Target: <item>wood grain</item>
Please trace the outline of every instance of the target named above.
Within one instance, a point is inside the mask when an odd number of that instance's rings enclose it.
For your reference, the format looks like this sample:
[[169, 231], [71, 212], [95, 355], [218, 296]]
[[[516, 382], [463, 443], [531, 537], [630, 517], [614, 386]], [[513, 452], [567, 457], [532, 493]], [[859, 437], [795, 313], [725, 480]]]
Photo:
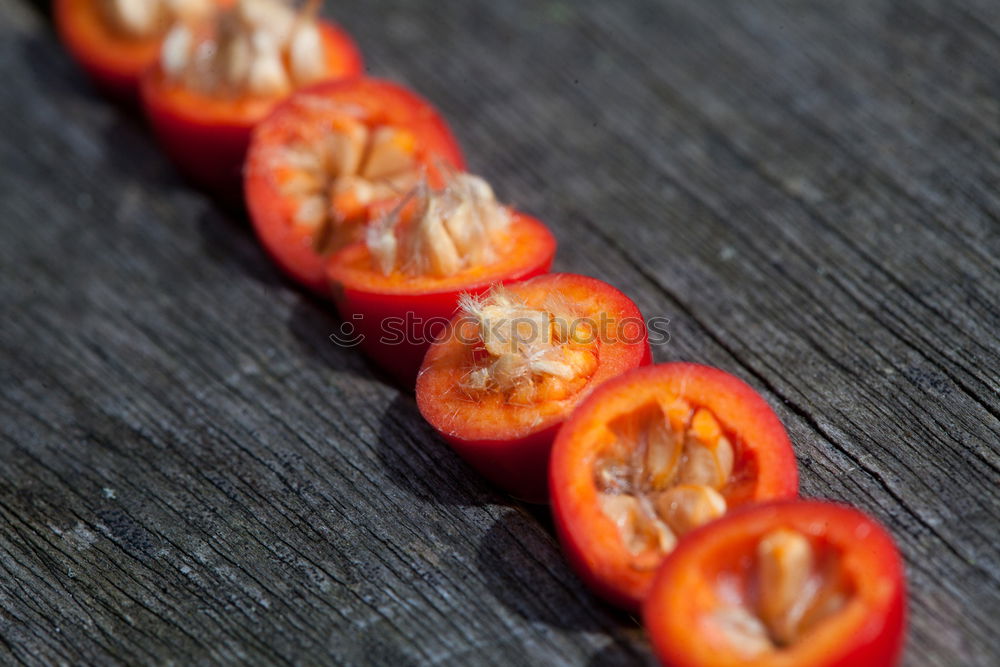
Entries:
[[[556, 268], [601, 276], [633, 296], [646, 314], [670, 317], [671, 339], [656, 350], [658, 360], [692, 359], [733, 371], [762, 391], [787, 424], [798, 452], [804, 494], [851, 501], [888, 524], [906, 556], [911, 593], [908, 665], [994, 665], [1000, 660], [995, 628], [1000, 609], [1000, 336], [1000, 4], [887, 0], [720, 2], [341, 1], [330, 8], [362, 45], [372, 73], [408, 82], [439, 106], [454, 125], [475, 170], [491, 179], [502, 197], [550, 222], [562, 242]], [[543, 509], [521, 507], [487, 486], [422, 425], [411, 397], [396, 391], [353, 350], [340, 349], [327, 338], [339, 325], [326, 307], [283, 282], [244, 224], [180, 182], [135, 118], [97, 98], [59, 47], [38, 4], [11, 0], [0, 6], [0, 166], [0, 304], [0, 663], [329, 662], [344, 664], [640, 664], [651, 659], [637, 622], [593, 600], [564, 565]]]

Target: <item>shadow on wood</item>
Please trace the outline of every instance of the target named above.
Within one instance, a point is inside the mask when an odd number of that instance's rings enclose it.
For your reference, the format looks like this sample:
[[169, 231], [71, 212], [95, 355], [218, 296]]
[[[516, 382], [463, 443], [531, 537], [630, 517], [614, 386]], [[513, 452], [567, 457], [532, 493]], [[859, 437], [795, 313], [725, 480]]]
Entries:
[[479, 569], [487, 587], [500, 604], [532, 624], [540, 623], [559, 630], [574, 632], [602, 632], [611, 636], [613, 642], [593, 656], [588, 665], [615, 665], [651, 663], [647, 645], [638, 619], [612, 607], [593, 596], [570, 570], [553, 535], [541, 529], [536, 519], [521, 508], [515, 507], [501, 515], [481, 540], [477, 555]]
[[477, 506], [490, 505], [516, 505], [515, 501], [491, 487], [484, 479], [462, 461], [422, 418], [412, 397], [401, 393], [392, 402], [381, 418], [376, 447], [378, 457], [386, 476], [398, 489], [422, 502], [434, 505]]

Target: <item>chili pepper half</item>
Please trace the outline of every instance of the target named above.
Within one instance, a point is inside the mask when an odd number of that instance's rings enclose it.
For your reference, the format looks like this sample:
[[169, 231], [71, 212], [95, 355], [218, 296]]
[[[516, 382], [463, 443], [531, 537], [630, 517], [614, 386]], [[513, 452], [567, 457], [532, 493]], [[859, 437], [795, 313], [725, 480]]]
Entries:
[[796, 463], [785, 429], [767, 403], [743, 381], [718, 369], [690, 363], [668, 363], [631, 371], [603, 385], [578, 407], [560, 431], [552, 451], [550, 486], [556, 529], [571, 565], [594, 591], [617, 605], [635, 610], [647, 594], [659, 563], [688, 532], [740, 505], [767, 499], [795, 497], [798, 487]]
[[372, 210], [398, 199], [425, 177], [431, 182], [440, 185], [440, 170], [463, 169], [461, 150], [444, 121], [429, 103], [402, 86], [373, 78], [354, 78], [318, 84], [295, 93], [255, 128], [247, 159], [244, 190], [249, 213], [261, 243], [290, 277], [315, 291], [330, 294], [325, 265], [330, 254], [351, 242], [362, 241]]
[[890, 535], [877, 522], [856, 509], [833, 503], [814, 501], [782, 501], [745, 508], [692, 532], [665, 560], [643, 606], [643, 618], [659, 660], [674, 667], [712, 667], [737, 664], [750, 666], [881, 667], [895, 664], [900, 656], [905, 630], [905, 584], [901, 558]]
[[416, 398], [421, 414], [460, 455], [487, 478], [516, 497], [540, 503], [548, 498], [546, 483], [550, 449], [557, 430], [576, 405], [591, 392], [619, 374], [651, 361], [645, 323], [637, 307], [623, 293], [598, 279], [572, 274], [549, 274], [496, 289], [481, 297], [463, 297], [460, 310], [445, 335], [429, 348], [416, 382]]
[[241, 169], [253, 127], [292, 91], [318, 81], [353, 76], [362, 72], [362, 58], [350, 37], [338, 27], [315, 17], [319, 2], [314, 0], [298, 11], [282, 0], [236, 0], [233, 7], [215, 12], [208, 20], [177, 24], [164, 38], [158, 62], [143, 74], [140, 91], [145, 110], [165, 152], [192, 181], [210, 192], [230, 199], [237, 198], [242, 184]]
[[55, 0], [53, 11], [54, 23], [64, 45], [100, 89], [117, 100], [131, 102], [136, 100], [140, 75], [157, 60], [162, 39], [174, 22], [197, 21], [209, 15], [217, 5], [228, 4], [227, 0]]

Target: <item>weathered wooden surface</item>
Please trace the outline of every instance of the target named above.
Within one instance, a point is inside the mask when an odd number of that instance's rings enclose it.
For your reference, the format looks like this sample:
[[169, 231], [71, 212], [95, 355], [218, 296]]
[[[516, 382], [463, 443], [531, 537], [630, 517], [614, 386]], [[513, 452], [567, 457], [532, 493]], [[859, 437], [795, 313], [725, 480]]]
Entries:
[[[335, 14], [359, 38], [373, 72], [411, 83], [450, 117], [476, 171], [492, 179], [503, 197], [551, 222], [561, 241], [558, 268], [602, 276], [633, 295], [646, 314], [670, 316], [672, 339], [656, 351], [658, 360], [691, 359], [721, 366], [748, 379], [776, 406], [797, 444], [804, 494], [843, 499], [870, 511], [890, 527], [906, 556], [911, 591], [909, 665], [998, 665], [1000, 415], [1000, 3], [911, 0], [664, 2], [339, 1]], [[649, 660], [638, 623], [593, 600], [565, 567], [542, 511], [525, 509], [491, 490], [422, 425], [411, 398], [393, 389], [354, 352], [337, 348], [326, 337], [339, 325], [324, 306], [285, 284], [241, 224], [179, 181], [137, 121], [94, 95], [57, 44], [41, 12], [21, 0], [0, 3], [0, 207], [3, 317], [0, 321], [0, 663], [318, 662], [362, 664], [629, 664]]]

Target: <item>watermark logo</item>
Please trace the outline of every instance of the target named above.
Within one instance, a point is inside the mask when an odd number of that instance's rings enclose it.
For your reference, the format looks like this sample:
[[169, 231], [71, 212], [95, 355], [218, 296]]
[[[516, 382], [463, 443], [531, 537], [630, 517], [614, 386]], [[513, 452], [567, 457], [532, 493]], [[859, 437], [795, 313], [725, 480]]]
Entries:
[[360, 344], [365, 339], [365, 335], [360, 332], [360, 325], [364, 319], [363, 315], [355, 314], [350, 321], [342, 321], [338, 330], [329, 334], [329, 339], [337, 345], [346, 348], [353, 348]]

